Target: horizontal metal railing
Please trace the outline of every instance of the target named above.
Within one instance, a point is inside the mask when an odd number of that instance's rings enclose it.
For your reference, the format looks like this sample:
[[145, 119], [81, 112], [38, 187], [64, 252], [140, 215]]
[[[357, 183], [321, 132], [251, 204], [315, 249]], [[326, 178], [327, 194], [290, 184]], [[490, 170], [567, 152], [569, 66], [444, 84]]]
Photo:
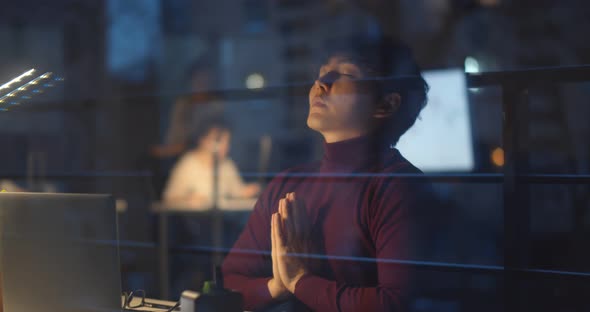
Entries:
[[[405, 181], [427, 182], [438, 183], [473, 183], [484, 184], [488, 183], [492, 184], [503, 183], [505, 179], [504, 173], [435, 173], [413, 174], [400, 174], [390, 173], [386, 174], [366, 173], [346, 174], [306, 173], [288, 174], [277, 172], [258, 173], [256, 172], [241, 172], [241, 176], [250, 179], [265, 179], [269, 180], [279, 175], [287, 177], [298, 178], [313, 177], [331, 179], [336, 179], [340, 178], [344, 179], [370, 177], [387, 177], [398, 178]], [[111, 179], [130, 179], [134, 178], [147, 179], [152, 179], [157, 176], [148, 171], [138, 171], [136, 172], [130, 172], [113, 174], [106, 172], [87, 172], [81, 173], [77, 172], [48, 174], [43, 175], [43, 179], [50, 180], [61, 181], [84, 180]], [[519, 183], [538, 184], [590, 184], [590, 174], [515, 174], [514, 177]], [[28, 178], [21, 174], [2, 174], [2, 179], [23, 180]], [[160, 178], [167, 178], [166, 174]]]

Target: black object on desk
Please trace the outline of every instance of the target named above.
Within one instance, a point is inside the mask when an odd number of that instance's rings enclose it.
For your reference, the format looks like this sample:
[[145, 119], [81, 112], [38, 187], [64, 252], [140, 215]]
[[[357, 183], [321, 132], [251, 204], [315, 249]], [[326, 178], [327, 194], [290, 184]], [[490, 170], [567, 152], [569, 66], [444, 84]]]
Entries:
[[214, 275], [215, 279], [214, 281], [205, 282], [202, 292], [184, 291], [181, 297], [181, 312], [227, 311], [228, 312], [243, 312], [243, 297], [241, 293], [223, 288], [223, 279], [220, 267], [216, 266]]

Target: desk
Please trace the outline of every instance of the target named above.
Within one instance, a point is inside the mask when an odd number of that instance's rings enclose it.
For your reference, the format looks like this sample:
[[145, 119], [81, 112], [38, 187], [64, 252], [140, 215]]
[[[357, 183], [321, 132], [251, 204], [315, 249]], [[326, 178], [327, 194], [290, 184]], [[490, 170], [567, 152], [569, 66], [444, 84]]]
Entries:
[[[206, 241], [210, 241], [213, 252], [212, 259], [212, 264], [220, 264], [224, 253], [223, 246], [224, 238], [234, 239], [238, 237], [227, 237], [223, 231], [224, 225], [234, 225], [241, 220], [246, 221], [255, 203], [256, 199], [235, 199], [231, 200], [220, 201], [219, 205], [223, 209], [215, 210], [208, 207], [170, 207], [160, 203], [154, 203], [152, 206], [152, 212], [158, 215], [158, 250], [159, 266], [160, 298], [170, 299], [170, 291], [169, 252], [169, 229], [168, 225], [170, 217], [189, 218], [201, 223], [205, 231], [209, 230], [211, 236], [204, 236]], [[241, 232], [242, 228], [238, 230]]]

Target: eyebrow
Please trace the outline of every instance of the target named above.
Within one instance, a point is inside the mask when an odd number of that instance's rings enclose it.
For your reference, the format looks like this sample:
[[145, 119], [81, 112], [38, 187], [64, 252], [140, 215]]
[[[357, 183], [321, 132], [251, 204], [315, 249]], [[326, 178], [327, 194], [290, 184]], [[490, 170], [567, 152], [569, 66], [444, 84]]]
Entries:
[[[359, 66], [353, 63], [349, 62], [343, 62], [339, 63], [334, 67], [339, 71], [346, 70], [352, 72], [349, 74], [360, 76], [364, 75], [363, 74], [363, 72], [357, 67]], [[326, 66], [330, 65], [329, 64], [325, 64], [320, 67], [319, 70], [320, 73], [326, 70]]]
[[353, 74], [362, 75], [362, 72], [358, 66], [352, 63], [348, 62], [340, 63], [338, 67], [341, 68], [346, 69], [353, 72]]

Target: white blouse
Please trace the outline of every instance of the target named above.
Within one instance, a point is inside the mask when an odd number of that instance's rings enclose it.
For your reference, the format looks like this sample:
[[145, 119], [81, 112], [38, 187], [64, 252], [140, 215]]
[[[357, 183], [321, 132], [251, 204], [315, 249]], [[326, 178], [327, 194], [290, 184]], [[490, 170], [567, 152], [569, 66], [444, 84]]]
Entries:
[[[210, 207], [213, 203], [213, 168], [202, 163], [190, 153], [185, 153], [175, 165], [165, 188], [163, 196], [164, 203], [179, 200], [177, 199], [187, 198], [193, 193], [197, 194], [206, 199], [204, 203], [194, 208], [205, 207]], [[230, 198], [240, 198], [241, 192], [245, 185], [234, 162], [231, 159], [227, 158], [219, 162], [218, 195], [218, 203]]]

